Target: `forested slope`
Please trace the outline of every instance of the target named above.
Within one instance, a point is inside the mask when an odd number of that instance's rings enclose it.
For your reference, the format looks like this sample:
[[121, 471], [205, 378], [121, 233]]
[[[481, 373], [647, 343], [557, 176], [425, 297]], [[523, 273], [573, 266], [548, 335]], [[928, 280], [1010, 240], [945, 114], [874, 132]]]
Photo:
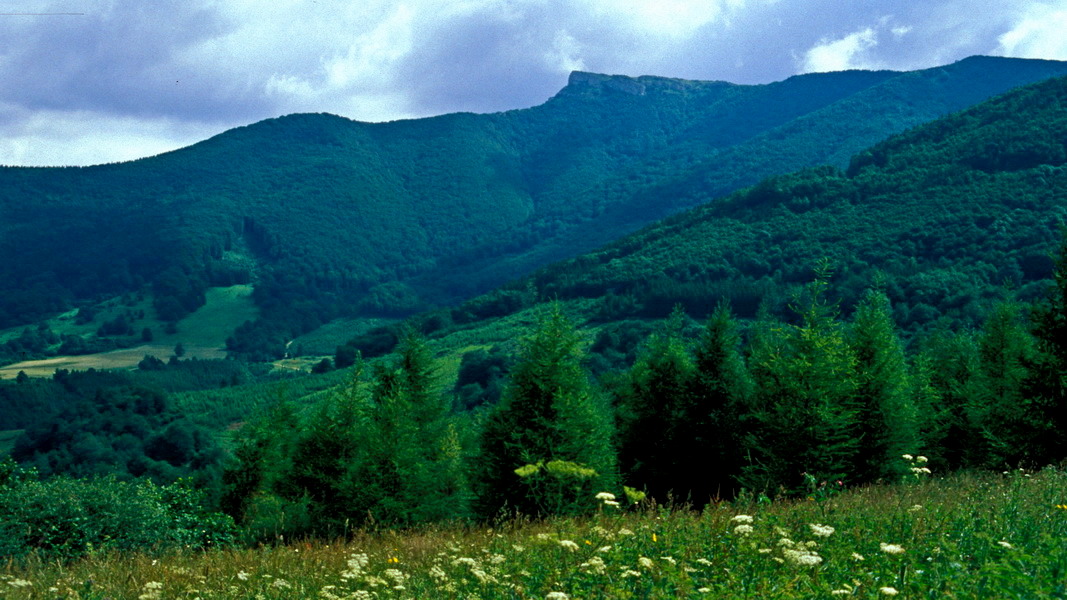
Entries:
[[180, 151], [129, 163], [82, 168], [4, 168], [0, 178], [0, 327], [21, 324], [107, 296], [151, 286], [161, 319], [175, 320], [200, 305], [206, 286], [254, 282], [262, 321], [237, 331], [231, 349], [261, 355], [277, 353], [286, 338], [340, 314], [399, 315], [464, 298], [552, 261], [585, 251], [654, 220], [774, 174], [829, 161], [844, 166], [843, 158], [881, 138], [1018, 85], [1067, 72], [1067, 65], [1059, 62], [977, 58], [915, 73], [851, 72], [806, 75], [763, 86], [577, 74], [557, 96], [539, 107], [490, 115], [461, 114], [381, 124], [358, 123], [330, 115], [293, 115], [242, 127]]
[[457, 308], [440, 312], [430, 322], [467, 324], [522, 308], [543, 299], [595, 298], [594, 317], [604, 322], [636, 317], [664, 317], [679, 303], [694, 315], [707, 315], [721, 298], [728, 300], [739, 315], [752, 318], [762, 304], [775, 313], [785, 315], [798, 290], [812, 279], [816, 263], [826, 258], [833, 269], [832, 292], [847, 313], [869, 286], [882, 286], [893, 303], [895, 321], [911, 332], [938, 324], [976, 326], [994, 301], [1010, 296], [1029, 301], [1041, 297], [1054, 268], [1053, 257], [1067, 213], [1067, 78], [1058, 78], [1023, 88], [891, 138], [855, 155], [845, 171], [827, 165], [769, 178], [752, 187], [655, 224], [593, 252], [549, 266]]

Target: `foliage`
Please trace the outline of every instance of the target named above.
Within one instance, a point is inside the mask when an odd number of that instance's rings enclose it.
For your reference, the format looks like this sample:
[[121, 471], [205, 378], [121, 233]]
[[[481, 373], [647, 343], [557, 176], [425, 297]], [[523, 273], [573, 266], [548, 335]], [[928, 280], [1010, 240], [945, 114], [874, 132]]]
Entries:
[[843, 492], [824, 502], [719, 503], [702, 512], [648, 507], [623, 512], [609, 506], [589, 517], [516, 522], [491, 528], [440, 526], [400, 532], [359, 532], [350, 540], [301, 540], [273, 546], [191, 552], [100, 554], [63, 566], [42, 561], [21, 565], [0, 565], [0, 580], [13, 600], [46, 597], [134, 598], [152, 593], [164, 598], [194, 589], [200, 597], [285, 599], [294, 597], [465, 598], [645, 598], [656, 600], [691, 597], [792, 599], [852, 597], [950, 597], [962, 600], [1009, 597], [1049, 600], [1061, 597], [1067, 523], [1063, 471], [1049, 469], [1043, 472], [952, 476], [913, 484], [869, 487]]
[[578, 346], [579, 338], [568, 319], [555, 306], [547, 312], [530, 336], [525, 339], [519, 360], [513, 368], [501, 402], [489, 413], [482, 430], [480, 454], [476, 460], [478, 511], [482, 516], [492, 517], [513, 511], [531, 515], [580, 513], [593, 509], [592, 496], [598, 491], [617, 487], [617, 461], [613, 444], [614, 427], [607, 403], [590, 385]]
[[[113, 478], [75, 479], [60, 477], [44, 481], [15, 468], [14, 474], [0, 480], [0, 556], [23, 558], [31, 555], [44, 560], [72, 560], [92, 553], [116, 550], [162, 550], [170, 548], [202, 548], [230, 545], [235, 539], [236, 529], [229, 517], [205, 509], [205, 496], [185, 480], [161, 487], [146, 481], [124, 482]], [[9, 459], [0, 466], [0, 471], [11, 472], [13, 463]]]

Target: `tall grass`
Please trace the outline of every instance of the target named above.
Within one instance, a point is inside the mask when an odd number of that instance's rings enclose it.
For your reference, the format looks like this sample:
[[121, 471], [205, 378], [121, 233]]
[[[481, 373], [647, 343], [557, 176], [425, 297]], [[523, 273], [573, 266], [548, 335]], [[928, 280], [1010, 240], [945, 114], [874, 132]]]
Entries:
[[800, 501], [749, 500], [712, 504], [702, 512], [653, 505], [620, 509], [605, 503], [595, 516], [533, 522], [514, 519], [498, 527], [439, 526], [410, 531], [355, 532], [346, 540], [283, 541], [266, 547], [193, 553], [96, 555], [69, 565], [34, 563], [0, 565], [0, 598], [266, 598], [740, 598], [767, 599], [832, 598], [1067, 598], [1067, 473], [1049, 468], [1039, 473], [971, 474], [830, 493], [832, 485]]

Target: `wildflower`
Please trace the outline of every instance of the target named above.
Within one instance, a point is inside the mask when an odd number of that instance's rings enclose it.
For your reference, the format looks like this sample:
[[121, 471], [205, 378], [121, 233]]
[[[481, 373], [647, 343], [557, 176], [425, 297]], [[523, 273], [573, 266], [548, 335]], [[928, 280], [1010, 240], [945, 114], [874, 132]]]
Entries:
[[836, 530], [832, 526], [817, 524], [809, 524], [809, 528], [811, 529], [813, 535], [817, 537], [828, 537], [833, 534]]
[[731, 520], [732, 523], [750, 524], [755, 520], [752, 516], [744, 514], [739, 514], [734, 516]]
[[278, 578], [273, 581], [272, 586], [273, 587], [281, 589], [287, 589], [292, 587], [290, 583], [284, 579]]
[[638, 563], [640, 567], [651, 570], [654, 565], [653, 561], [649, 558], [642, 556], [638, 558]]
[[627, 528], [622, 528], [617, 532], [621, 536], [630, 536], [635, 535], [633, 531]]
[[563, 592], [558, 591], [554, 591], [547, 594], [546, 600], [569, 600], [569, 595]]
[[904, 454], [903, 453], [902, 458], [908, 461], [910, 461], [914, 460], [914, 457], [910, 454]]
[[858, 561], [864, 561], [866, 557], [858, 553], [854, 552], [850, 555], [852, 559]]
[[580, 564], [579, 568], [584, 569], [598, 575], [602, 575], [606, 573], [607, 565], [601, 557], [597, 556], [593, 556], [587, 561]]
[[713, 563], [709, 560], [705, 558], [701, 557], [703, 558], [698, 558], [695, 562], [704, 566], [711, 566]]
[[439, 566], [435, 565], [430, 568], [429, 574], [432, 578], [439, 581], [448, 581], [448, 575]]
[[400, 562], [398, 557], [390, 557], [387, 561], [387, 563], [392, 564], [396, 564]]
[[238, 572], [236, 576], [239, 580], [243, 581], [247, 581], [250, 577], [249, 573], [245, 572], [243, 570]]
[[734, 533], [740, 535], [749, 535], [754, 531], [752, 525], [742, 524], [734, 527]]
[[512, 545], [512, 549], [516, 552], [519, 553], [524, 552], [525, 548], [523, 546], [519, 545], [515, 544], [517, 545]]
[[852, 591], [847, 589], [839, 589], [831, 591], [831, 595], [837, 596], [840, 595], [849, 595], [853, 592]]
[[758, 553], [763, 554], [768, 554], [772, 552], [773, 552], [773, 550], [769, 548], [760, 548], [759, 550], [758, 548]]
[[783, 556], [792, 563], [801, 566], [814, 566], [820, 564], [823, 559], [815, 552], [805, 549], [788, 548], [783, 550]]
[[621, 575], [622, 578], [635, 577], [640, 577], [640, 572], [629, 569], [625, 569]]
[[672, 565], [676, 565], [676, 561], [673, 557], [669, 556], [662, 556], [661, 559], [662, 560]]
[[579, 549], [578, 544], [570, 540], [560, 540], [559, 543], [560, 546], [573, 552]]
[[654, 531], [651, 536], [652, 543], [653, 542], [657, 542], [658, 540], [657, 534]]
[[616, 507], [620, 507], [620, 503], [616, 501], [612, 500], [603, 501], [606, 506]]
[[915, 460], [919, 463], [921, 464], [926, 463], [928, 462], [928, 458], [924, 456], [917, 456]]
[[710, 593], [711, 589], [706, 587], [702, 587], [697, 589], [697, 592], [703, 594]]
[[608, 545], [607, 546], [603, 546], [597, 549], [597, 552], [604, 553], [611, 551], [612, 547], [613, 546]]
[[880, 549], [887, 554], [896, 555], [903, 553], [905, 551], [903, 547], [896, 544], [892, 544], [880, 543]]
[[32, 584], [31, 582], [23, 579], [13, 579], [15, 580], [7, 581], [8, 585], [19, 588], [31, 586]]
[[919, 504], [915, 504], [908, 509], [909, 512], [916, 512], [922, 510], [923, 506]]
[[466, 557], [459, 557], [454, 560], [452, 564], [455, 566], [463, 565], [471, 568], [475, 568], [478, 564], [476, 560], [472, 558]]
[[609, 501], [616, 501], [616, 496], [609, 492], [600, 492], [594, 497], [598, 500], [606, 502]]
[[879, 592], [884, 595], [891, 596], [896, 596], [899, 592], [895, 588], [886, 586], [879, 588]]
[[1067, 510], [1067, 504], [1059, 504], [1055, 505], [1055, 508], [1063, 510]]
[[1013, 548], [1013, 547], [1009, 542], [1005, 541], [999, 541], [998, 544], [1002, 547], [1009, 549]]

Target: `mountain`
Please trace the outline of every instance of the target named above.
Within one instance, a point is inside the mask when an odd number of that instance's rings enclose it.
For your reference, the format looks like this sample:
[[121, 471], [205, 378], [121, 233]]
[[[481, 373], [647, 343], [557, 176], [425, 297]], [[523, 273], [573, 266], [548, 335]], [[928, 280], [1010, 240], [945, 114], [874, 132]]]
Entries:
[[556, 260], [587, 251], [663, 217], [700, 204], [771, 175], [819, 164], [846, 166], [847, 157], [878, 140], [1024, 84], [1067, 73], [1067, 62], [976, 57], [943, 67], [907, 73], [857, 71], [806, 75], [755, 86], [575, 73], [565, 88], [542, 106], [488, 115], [461, 114], [369, 125], [326, 114], [291, 115], [235, 129], [185, 149], [128, 163], [79, 168], [2, 168], [0, 176], [0, 327], [19, 325], [120, 294], [148, 289], [161, 319], [173, 321], [201, 305], [207, 286], [253, 283], [262, 319], [237, 330], [230, 347], [238, 351], [277, 354], [287, 338], [342, 314], [399, 315], [464, 299]]
[[[692, 316], [704, 317], [724, 298], [741, 317], [755, 318], [761, 308], [788, 318], [792, 306], [823, 260], [833, 269], [829, 289], [847, 314], [867, 289], [880, 286], [892, 302], [894, 320], [910, 335], [936, 327], [979, 326], [995, 302], [1010, 297], [1026, 301], [1044, 298], [1055, 267], [1054, 257], [1067, 228], [1067, 76], [1027, 86], [892, 137], [854, 155], [845, 169], [825, 165], [767, 178], [756, 185], [656, 223], [590, 253], [555, 263], [455, 308], [427, 315], [418, 321], [438, 338], [464, 331], [493, 331], [496, 318], [513, 315], [550, 298], [575, 307], [590, 327], [667, 316], [679, 304]], [[353, 348], [372, 349], [385, 331], [374, 331], [350, 343]], [[508, 339], [482, 337], [480, 345]], [[463, 339], [478, 339], [477, 333], [464, 333]]]

